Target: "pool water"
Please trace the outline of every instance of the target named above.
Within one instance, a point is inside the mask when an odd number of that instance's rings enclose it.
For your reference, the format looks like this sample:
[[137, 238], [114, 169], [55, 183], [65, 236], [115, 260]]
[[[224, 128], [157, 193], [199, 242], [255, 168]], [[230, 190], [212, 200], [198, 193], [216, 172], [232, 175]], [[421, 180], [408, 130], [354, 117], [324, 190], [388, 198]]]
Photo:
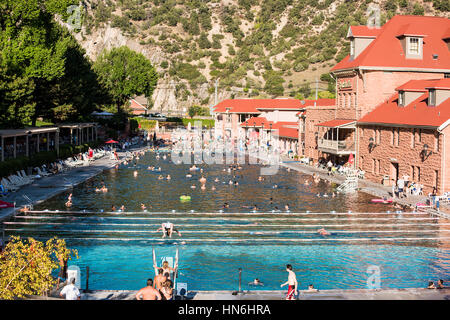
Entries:
[[[189, 290], [236, 290], [238, 286], [238, 268], [242, 268], [242, 286], [244, 290], [277, 290], [287, 278], [286, 264], [291, 262], [300, 282], [300, 289], [306, 289], [309, 283], [320, 289], [367, 288], [369, 266], [379, 268], [382, 288], [424, 287], [429, 280], [449, 279], [450, 239], [450, 222], [422, 213], [395, 213], [391, 205], [370, 203], [372, 196], [362, 193], [323, 198], [323, 194], [331, 194], [336, 186], [325, 182], [305, 186], [303, 181], [312, 177], [282, 168], [277, 175], [269, 176], [262, 182], [257, 182], [260, 166], [244, 164], [241, 170], [224, 172], [225, 165], [201, 166], [207, 179], [207, 190], [200, 190], [200, 172], [188, 172], [189, 165], [174, 165], [167, 159], [156, 159], [154, 153], [148, 153], [138, 161], [105, 172], [73, 189], [73, 205], [69, 210], [64, 206], [68, 193], [56, 196], [35, 207], [35, 212], [13, 218], [4, 224], [6, 235], [32, 236], [44, 240], [56, 235], [67, 240], [68, 246], [78, 250], [80, 259], [68, 262], [81, 267], [83, 284], [87, 265], [91, 270], [89, 284], [90, 289], [138, 289], [145, 285], [146, 279], [155, 276], [152, 264], [152, 249], [156, 250], [157, 262], [164, 256], [174, 256], [177, 247], [179, 251], [180, 282], [187, 282]], [[156, 231], [161, 223], [169, 220], [183, 233], [181, 237], [161, 239], [161, 232]], [[125, 213], [108, 213], [112, 205], [118, 207], [123, 204], [127, 208]], [[94, 192], [103, 180], [110, 191], [104, 194]], [[292, 213], [271, 213], [275, 206], [282, 210], [288, 203]], [[265, 285], [256, 287], [247, 284], [258, 277]], [[322, 237], [316, 231], [323, 226], [332, 234]], [[162, 173], [149, 171], [147, 166], [161, 166]], [[191, 202], [180, 202], [179, 197], [185, 194], [191, 196]], [[172, 180], [157, 180], [160, 174], [165, 177], [170, 173]], [[238, 186], [228, 186], [229, 179], [240, 182]], [[141, 202], [149, 206], [147, 213], [140, 209]], [[224, 202], [231, 206], [220, 214]], [[257, 213], [250, 212], [255, 204], [260, 208]], [[186, 173], [191, 173], [193, 178], [186, 178]], [[212, 182], [217, 177], [220, 182]]]

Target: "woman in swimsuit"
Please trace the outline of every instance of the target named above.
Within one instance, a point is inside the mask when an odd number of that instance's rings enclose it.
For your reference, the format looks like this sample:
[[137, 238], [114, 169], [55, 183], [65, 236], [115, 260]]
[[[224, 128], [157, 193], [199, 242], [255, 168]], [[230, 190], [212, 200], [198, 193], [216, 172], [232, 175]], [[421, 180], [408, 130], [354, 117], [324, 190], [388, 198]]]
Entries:
[[160, 291], [162, 299], [163, 300], [172, 300], [173, 298], [173, 282], [169, 279], [164, 282]]

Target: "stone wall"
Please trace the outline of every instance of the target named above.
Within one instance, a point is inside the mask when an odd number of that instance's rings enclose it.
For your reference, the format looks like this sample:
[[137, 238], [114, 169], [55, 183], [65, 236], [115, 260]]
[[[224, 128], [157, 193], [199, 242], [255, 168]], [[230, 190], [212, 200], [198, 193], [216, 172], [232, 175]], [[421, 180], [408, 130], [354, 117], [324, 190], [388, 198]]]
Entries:
[[[359, 143], [358, 164], [359, 168], [365, 171], [365, 177], [373, 182], [381, 183], [384, 175], [389, 176], [389, 185], [393, 184], [395, 180], [395, 166], [398, 166], [398, 176], [408, 175], [411, 181], [420, 182], [424, 187], [424, 193], [430, 192], [433, 186], [438, 186], [438, 192], [441, 192], [442, 167], [441, 169], [442, 145], [443, 142], [442, 135], [438, 135], [437, 130], [425, 129], [401, 128], [368, 126], [364, 125], [359, 127]], [[427, 149], [433, 153], [423, 160], [420, 155], [425, 143], [430, 147]], [[369, 149], [369, 139], [372, 137], [377, 145], [371, 152]]]

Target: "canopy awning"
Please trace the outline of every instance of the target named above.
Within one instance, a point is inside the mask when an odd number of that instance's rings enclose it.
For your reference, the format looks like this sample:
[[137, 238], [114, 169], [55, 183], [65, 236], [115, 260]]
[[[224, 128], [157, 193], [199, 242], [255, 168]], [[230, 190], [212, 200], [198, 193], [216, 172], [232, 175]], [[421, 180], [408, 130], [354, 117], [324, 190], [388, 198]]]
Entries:
[[336, 119], [324, 122], [316, 125], [319, 126], [333, 128], [355, 128], [356, 120], [342, 119]]

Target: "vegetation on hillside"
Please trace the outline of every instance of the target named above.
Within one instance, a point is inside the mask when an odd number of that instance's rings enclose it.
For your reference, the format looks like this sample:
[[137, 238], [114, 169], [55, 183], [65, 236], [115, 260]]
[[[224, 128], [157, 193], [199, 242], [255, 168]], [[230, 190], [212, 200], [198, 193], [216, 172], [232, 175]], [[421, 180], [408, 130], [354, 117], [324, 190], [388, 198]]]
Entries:
[[[124, 34], [137, 39], [142, 45], [161, 49], [164, 53], [164, 60], [158, 68], [162, 78], [176, 81], [181, 88], [177, 89], [177, 99], [184, 100], [188, 97], [196, 94], [196, 90], [202, 82], [212, 84], [215, 79], [220, 78], [220, 89], [230, 91], [230, 96], [297, 96], [305, 85], [314, 88], [314, 77], [320, 77], [320, 90], [334, 92], [334, 81], [327, 74], [331, 66], [345, 57], [349, 51], [349, 43], [345, 38], [350, 25], [367, 24], [367, 11], [373, 0], [348, 1], [344, 0], [234, 0], [225, 5], [220, 0], [98, 0], [93, 2], [85, 17], [86, 33], [110, 24], [121, 29]], [[449, 0], [382, 0], [380, 5], [382, 25], [395, 14], [434, 15], [449, 16]], [[199, 104], [209, 104], [209, 99], [199, 100]]]

